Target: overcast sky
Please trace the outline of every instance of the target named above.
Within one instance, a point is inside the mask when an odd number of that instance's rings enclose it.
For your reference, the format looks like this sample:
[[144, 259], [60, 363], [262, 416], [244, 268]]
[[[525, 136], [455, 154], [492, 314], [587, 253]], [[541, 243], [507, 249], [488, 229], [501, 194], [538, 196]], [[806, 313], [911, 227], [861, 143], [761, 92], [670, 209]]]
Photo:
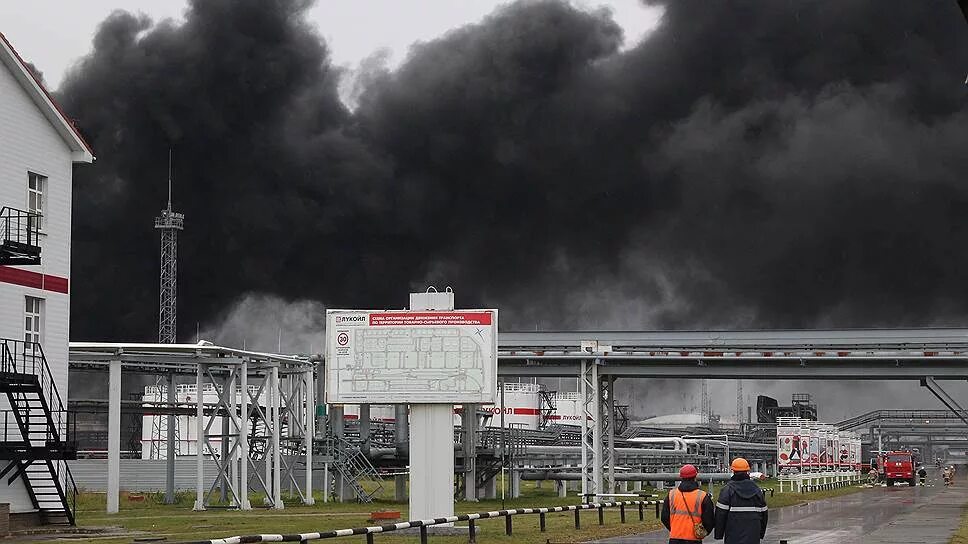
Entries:
[[[382, 48], [391, 50], [390, 65], [394, 66], [404, 59], [408, 46], [417, 41], [429, 40], [453, 28], [477, 21], [506, 0], [318, 0], [310, 15], [329, 44], [336, 64], [354, 67], [363, 59]], [[116, 8], [145, 13], [156, 20], [169, 17], [181, 19], [187, 0], [0, 0], [0, 28], [25, 59], [32, 62], [43, 72], [48, 86], [56, 90], [68, 66], [89, 51], [92, 37], [98, 24]], [[603, 5], [611, 8], [617, 22], [624, 28], [628, 48], [657, 24], [662, 10], [643, 6], [639, 0], [572, 0], [573, 4], [591, 9]]]

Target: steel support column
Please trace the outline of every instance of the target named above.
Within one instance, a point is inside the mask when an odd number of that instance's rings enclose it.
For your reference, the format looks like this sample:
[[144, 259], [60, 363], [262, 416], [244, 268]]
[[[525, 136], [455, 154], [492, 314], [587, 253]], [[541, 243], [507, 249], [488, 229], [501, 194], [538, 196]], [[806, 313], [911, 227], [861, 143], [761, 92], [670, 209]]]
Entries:
[[325, 362], [321, 361], [316, 365], [315, 400], [317, 404], [315, 408], [315, 430], [320, 435], [326, 435], [327, 424], [325, 378]]
[[[224, 416], [220, 418], [221, 435], [219, 453], [219, 457], [220, 461], [223, 465], [220, 475], [222, 479], [219, 485], [219, 492], [220, 500], [223, 504], [229, 501], [230, 493], [230, 485], [229, 480], [231, 473], [231, 464], [229, 459], [230, 433], [229, 416]], [[223, 378], [222, 390], [224, 394], [231, 394], [231, 377], [227, 376]], [[214, 415], [211, 419], [215, 419]]]
[[273, 506], [274, 489], [275, 483], [272, 477], [273, 447], [276, 442], [274, 441], [275, 430], [272, 424], [274, 407], [274, 396], [277, 392], [270, 371], [263, 381], [264, 388], [265, 410], [263, 414], [263, 421], [266, 434], [265, 441], [264, 466], [264, 485], [265, 491], [264, 504], [267, 506]]
[[120, 475], [121, 393], [121, 360], [110, 361], [109, 372], [109, 406], [108, 429], [108, 464], [106, 507], [108, 513], [117, 513], [119, 509]]
[[580, 392], [582, 407], [581, 419], [582, 433], [582, 494], [585, 501], [593, 502], [596, 495], [602, 492], [602, 456], [601, 385], [599, 377], [599, 360], [581, 359]]
[[[175, 493], [175, 485], [174, 481], [175, 475], [176, 439], [176, 416], [170, 413], [167, 417], [166, 471], [166, 485], [165, 504], [173, 504], [176, 502]], [[176, 391], [175, 386], [174, 373], [169, 373], [167, 377], [167, 401], [173, 406], [176, 401]]]
[[273, 484], [272, 507], [275, 509], [283, 509], [284, 507], [281, 496], [281, 462], [280, 439], [280, 419], [279, 415], [280, 407], [279, 374], [278, 366], [272, 366], [271, 373], [272, 387], [274, 394], [272, 398], [274, 403], [272, 414], [272, 476]]
[[307, 505], [314, 505], [313, 488], [313, 450], [315, 433], [314, 414], [316, 402], [314, 393], [313, 374], [311, 369], [303, 374], [305, 396], [304, 397], [305, 416], [304, 423], [305, 473], [305, 484], [304, 503]]
[[360, 441], [361, 441], [361, 450], [365, 455], [369, 456], [371, 442], [370, 438], [371, 424], [371, 408], [369, 404], [359, 404], [359, 416], [358, 420]]
[[196, 378], [196, 493], [196, 499], [193, 510], [197, 511], [201, 511], [205, 510], [204, 473], [204, 450], [205, 438], [204, 415], [203, 386], [203, 379], [206, 365], [199, 363], [197, 367]]
[[239, 483], [240, 509], [247, 510], [251, 509], [251, 504], [248, 496], [249, 460], [249, 425], [251, 420], [249, 416], [248, 367], [248, 360], [243, 360], [239, 368], [240, 395], [239, 413], [240, 417], [239, 450]]
[[[394, 430], [396, 455], [402, 461], [406, 463], [409, 459], [409, 414], [408, 405], [402, 404], [394, 406], [395, 414]], [[400, 502], [408, 500], [407, 486], [408, 480], [408, 475], [398, 475], [394, 477], [395, 483], [395, 500]]]
[[[344, 407], [341, 405], [332, 405], [329, 410], [330, 425], [333, 437], [337, 439], [337, 444], [345, 435], [345, 430]], [[334, 491], [337, 502], [343, 502], [347, 497], [347, 486], [342, 475], [338, 469], [333, 471]]]
[[230, 487], [235, 490], [236, 496], [235, 506], [241, 508], [242, 499], [239, 484], [238, 465], [237, 460], [241, 446], [241, 438], [244, 433], [244, 420], [238, 408], [239, 386], [239, 369], [235, 369], [229, 378], [226, 395], [228, 403], [228, 416], [226, 420], [230, 421], [233, 432], [230, 441], [231, 446], [226, 452], [226, 456], [222, 461], [228, 468], [226, 474]]
[[616, 488], [614, 465], [615, 455], [615, 433], [616, 425], [615, 402], [614, 388], [615, 376], [608, 376], [600, 381], [602, 388], [602, 405], [607, 407], [607, 414], [603, 415], [602, 420], [603, 432], [607, 438], [607, 447], [604, 451], [602, 463], [603, 467], [607, 467], [608, 492], [614, 495]]
[[464, 404], [462, 408], [462, 414], [461, 418], [462, 428], [462, 439], [464, 466], [464, 474], [465, 500], [475, 502], [477, 501], [476, 464], [476, 457], [478, 418], [478, 404]]

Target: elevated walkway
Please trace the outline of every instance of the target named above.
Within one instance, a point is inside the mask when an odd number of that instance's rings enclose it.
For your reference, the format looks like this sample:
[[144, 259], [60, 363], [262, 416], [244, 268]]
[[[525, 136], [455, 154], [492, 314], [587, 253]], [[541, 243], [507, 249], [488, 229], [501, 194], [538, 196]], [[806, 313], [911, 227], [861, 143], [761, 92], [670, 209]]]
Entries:
[[850, 430], [879, 423], [908, 423], [915, 425], [932, 421], [943, 421], [960, 424], [961, 420], [958, 415], [948, 410], [938, 409], [940, 410], [877, 410], [869, 412], [835, 423], [839, 430]]

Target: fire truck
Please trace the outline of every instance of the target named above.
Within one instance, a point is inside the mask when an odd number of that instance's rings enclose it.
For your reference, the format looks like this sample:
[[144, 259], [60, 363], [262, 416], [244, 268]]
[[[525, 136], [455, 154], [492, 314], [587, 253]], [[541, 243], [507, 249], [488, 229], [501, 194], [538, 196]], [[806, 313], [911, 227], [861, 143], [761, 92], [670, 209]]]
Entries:
[[906, 482], [911, 486], [916, 486], [915, 462], [913, 452], [909, 451], [889, 451], [880, 454], [878, 465], [880, 475], [886, 482], [888, 486], [892, 486], [897, 482]]

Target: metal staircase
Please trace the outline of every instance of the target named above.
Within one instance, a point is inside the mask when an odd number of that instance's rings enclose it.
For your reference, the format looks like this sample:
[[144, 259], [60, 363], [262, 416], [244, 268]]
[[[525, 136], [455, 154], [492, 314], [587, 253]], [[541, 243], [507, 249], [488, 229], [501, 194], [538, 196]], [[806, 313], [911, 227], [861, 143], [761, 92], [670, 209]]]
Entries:
[[[329, 445], [327, 449], [331, 451], [334, 460], [333, 464], [338, 474], [342, 477], [344, 484], [353, 490], [358, 502], [363, 503], [371, 503], [382, 488], [383, 481], [376, 469], [362, 451], [359, 445], [339, 437], [328, 437]], [[376, 484], [372, 491], [367, 491], [361, 483], [368, 480]]]
[[33, 505], [41, 514], [45, 523], [75, 525], [75, 518], [77, 489], [66, 460], [76, 459], [76, 446], [67, 439], [68, 421], [67, 412], [58, 392], [40, 344], [13, 340], [0, 339], [0, 392], [6, 396], [8, 409], [2, 411], [3, 431], [0, 441], [0, 459], [9, 460], [0, 471], [0, 479], [5, 479], [8, 486], [21, 479]]
[[38, 265], [41, 261], [41, 249], [39, 239], [39, 223], [40, 215], [8, 207], [1, 207], [0, 212], [0, 265]]

